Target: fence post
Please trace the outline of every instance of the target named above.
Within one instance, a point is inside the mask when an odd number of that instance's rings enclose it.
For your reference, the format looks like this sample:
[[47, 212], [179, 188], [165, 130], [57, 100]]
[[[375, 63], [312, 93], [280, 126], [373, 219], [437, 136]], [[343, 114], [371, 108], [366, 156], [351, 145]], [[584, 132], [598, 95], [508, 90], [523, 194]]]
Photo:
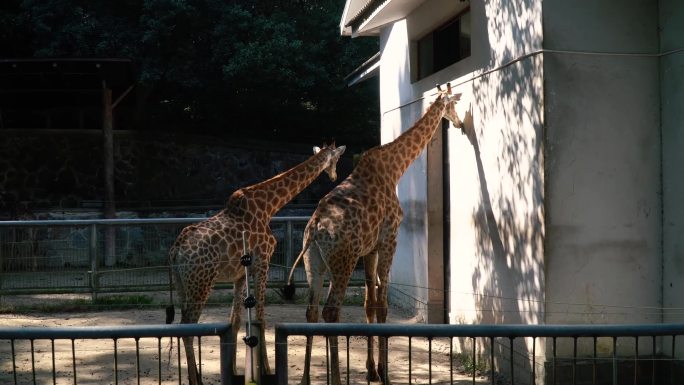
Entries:
[[99, 286], [98, 261], [97, 254], [97, 225], [93, 223], [90, 226], [90, 236], [89, 255], [91, 264], [90, 279], [91, 293], [92, 303], [96, 302], [97, 298], [97, 294]]
[[3, 269], [4, 264], [3, 247], [5, 243], [5, 240], [3, 239], [4, 229], [0, 230], [0, 305], [2, 304], [3, 282], [3, 275], [4, 267]]
[[284, 275], [285, 283], [287, 283], [287, 279], [290, 266], [292, 266], [293, 262], [293, 248], [292, 235], [293, 231], [292, 227], [292, 221], [287, 219], [286, 223], [285, 246], [285, 260]]
[[[262, 354], [262, 350], [264, 347], [264, 343], [260, 343], [255, 346], [246, 345], [245, 358], [245, 384], [262, 384], [262, 376], [264, 368], [261, 360]], [[248, 336], [260, 336], [261, 322], [252, 320], [247, 327], [250, 328]]]
[[288, 335], [280, 329], [278, 325], [275, 326], [275, 350], [276, 382], [278, 384], [287, 384], [288, 382]]
[[235, 341], [232, 340], [232, 328], [220, 336], [220, 363], [221, 385], [233, 385], [233, 362], [235, 346]]

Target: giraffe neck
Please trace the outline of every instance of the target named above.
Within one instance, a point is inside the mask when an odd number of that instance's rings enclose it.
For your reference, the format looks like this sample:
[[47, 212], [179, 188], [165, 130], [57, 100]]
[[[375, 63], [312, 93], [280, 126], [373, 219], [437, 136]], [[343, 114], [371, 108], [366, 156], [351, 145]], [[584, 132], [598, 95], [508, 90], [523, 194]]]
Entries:
[[430, 141], [437, 130], [440, 126], [446, 107], [445, 98], [441, 95], [428, 109], [422, 117], [408, 130], [392, 141], [380, 147], [379, 152], [382, 162], [386, 162], [385, 169], [391, 179], [397, 183], [399, 179], [411, 164], [421, 153]]
[[325, 148], [298, 165], [267, 180], [242, 189], [243, 193], [247, 196], [256, 201], [256, 206], [261, 210], [270, 218], [315, 180], [320, 173], [327, 167], [330, 153], [330, 148]]

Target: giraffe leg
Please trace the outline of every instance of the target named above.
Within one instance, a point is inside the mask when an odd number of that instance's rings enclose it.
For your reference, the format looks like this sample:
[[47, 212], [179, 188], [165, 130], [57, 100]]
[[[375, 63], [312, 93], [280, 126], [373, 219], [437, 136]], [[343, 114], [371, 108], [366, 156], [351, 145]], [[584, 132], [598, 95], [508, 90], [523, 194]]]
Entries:
[[[388, 283], [389, 273], [396, 246], [396, 239], [393, 239], [386, 243], [384, 247], [379, 250], [378, 269], [377, 269], [379, 281], [378, 285], [376, 315], [377, 323], [386, 323], [388, 308]], [[389, 385], [391, 383], [386, 365], [389, 362], [388, 357], [388, 342], [386, 336], [379, 339], [379, 345], [378, 374], [385, 385]]]
[[269, 365], [267, 351], [265, 343], [265, 331], [266, 327], [265, 314], [265, 296], [268, 272], [268, 265], [266, 261], [270, 261], [270, 253], [263, 257], [257, 259], [266, 263], [260, 268], [256, 268], [254, 276], [255, 285], [256, 311], [256, 319], [260, 322], [261, 326], [259, 330], [259, 343], [256, 348], [259, 349], [264, 370], [266, 374], [271, 374], [270, 363]]
[[[306, 314], [307, 323], [317, 323], [319, 319], [319, 306], [323, 280], [323, 271], [320, 270], [321, 265], [312, 264], [310, 260], [312, 251], [308, 251], [304, 256], [305, 269], [309, 288], [308, 295], [308, 304]], [[310, 385], [310, 373], [311, 353], [313, 341], [313, 336], [307, 336], [307, 340], [305, 350], [304, 370], [301, 385]]]
[[[376, 298], [377, 257], [377, 252], [373, 252], [363, 257], [365, 277], [365, 298], [364, 305], [366, 316], [366, 320], [368, 324], [375, 322]], [[374, 354], [374, 337], [370, 337], [368, 337], [367, 356], [366, 364], [367, 372], [366, 379], [369, 381], [379, 381], [379, 376], [375, 367]]]
[[[174, 283], [175, 283], [178, 301], [181, 309], [181, 324], [188, 324], [197, 323], [200, 317], [202, 309], [208, 297], [208, 290], [187, 291], [186, 287], [198, 284], [192, 279], [190, 274], [186, 271], [178, 271], [178, 262], [173, 258], [170, 265], [175, 266], [173, 270]], [[190, 385], [201, 385], [201, 380], [197, 368], [194, 351], [194, 337], [189, 336], [182, 338], [186, 356], [188, 376]]]
[[[189, 336], [182, 338], [184, 343], [187, 365], [188, 377], [190, 385], [201, 385], [202, 383], [197, 367], [195, 357], [193, 341], [195, 337]], [[199, 316], [199, 312], [202, 308], [192, 305], [191, 306], [182, 308], [181, 314], [182, 312], [181, 323], [185, 324], [197, 323]]]
[[[335, 279], [331, 279], [329, 294], [322, 312], [322, 316], [325, 322], [330, 323], [335, 323], [339, 322], [339, 311], [344, 295], [344, 290], [340, 295], [340, 288], [334, 284]], [[332, 336], [328, 338], [330, 354], [330, 373], [331, 383], [334, 385], [341, 385], [340, 367], [338, 349], [338, 336]]]
[[[347, 286], [352, 273], [355, 263], [349, 263], [348, 266], [341, 266], [341, 269], [337, 269], [333, 272], [331, 272], [329, 292], [322, 312], [323, 319], [328, 323], [339, 322], [339, 313], [346, 291]], [[336, 385], [341, 384], [340, 375], [340, 367], [338, 349], [338, 338], [335, 336], [328, 338], [330, 351], [330, 372], [331, 384]], [[334, 266], [337, 259], [342, 256], [330, 256], [329, 262]]]

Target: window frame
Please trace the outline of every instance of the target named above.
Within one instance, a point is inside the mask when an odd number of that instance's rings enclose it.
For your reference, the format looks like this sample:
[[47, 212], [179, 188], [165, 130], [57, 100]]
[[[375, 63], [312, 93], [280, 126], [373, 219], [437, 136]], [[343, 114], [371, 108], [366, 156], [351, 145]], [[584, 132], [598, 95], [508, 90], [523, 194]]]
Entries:
[[[440, 32], [450, 27], [455, 23], [458, 23], [459, 38], [462, 30], [461, 21], [464, 15], [469, 14], [471, 10], [469, 5], [444, 22], [426, 33], [414, 40], [412, 44], [415, 48], [414, 70], [412, 74], [412, 82], [416, 82], [426, 78], [442, 70], [471, 56], [472, 54], [472, 31], [469, 37], [469, 43], [467, 49], [467, 54], [464, 55], [460, 52], [457, 56], [455, 60], [442, 65], [438, 69], [435, 63], [435, 35]], [[430, 39], [430, 51], [432, 67], [428, 72], [423, 73], [423, 64], [424, 58], [421, 47], [423, 41], [427, 42], [426, 39]], [[459, 45], [458, 49], [461, 51], [463, 48]]]

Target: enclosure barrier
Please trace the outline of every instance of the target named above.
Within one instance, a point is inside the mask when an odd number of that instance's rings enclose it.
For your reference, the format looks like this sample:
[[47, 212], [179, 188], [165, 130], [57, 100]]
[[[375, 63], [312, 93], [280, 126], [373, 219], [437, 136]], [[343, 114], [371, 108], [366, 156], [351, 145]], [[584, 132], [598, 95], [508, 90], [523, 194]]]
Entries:
[[[164, 290], [168, 288], [167, 252], [183, 226], [201, 221], [207, 218], [145, 218], [141, 219], [95, 219], [59, 220], [0, 221], [0, 295], [90, 292], [94, 299], [99, 293], [116, 292]], [[309, 218], [304, 216], [274, 217], [271, 222], [271, 229], [278, 242], [272, 258], [269, 273], [269, 282], [278, 287], [285, 283], [289, 269], [301, 246], [303, 230]], [[115, 228], [114, 250], [105, 250], [111, 243], [105, 242], [106, 228]], [[302, 287], [305, 280], [303, 264], [296, 269], [295, 279]], [[361, 270], [355, 272], [353, 278], [357, 283], [364, 278]], [[229, 284], [219, 284], [219, 287], [229, 287]]]
[[[275, 326], [275, 384], [285, 384], [300, 380], [289, 373], [296, 354], [290, 347], [290, 338], [301, 336], [339, 336], [347, 341], [339, 345], [349, 353], [350, 339], [355, 343], [370, 336], [408, 339], [408, 362], [405, 366], [395, 359], [387, 363], [395, 383], [464, 383], [463, 375], [455, 371], [455, 345], [460, 340], [471, 341], [468, 354], [472, 354], [473, 367], [484, 360], [488, 369], [478, 374], [474, 369], [468, 382], [475, 384], [626, 384], [676, 385], [684, 383], [681, 355], [682, 350], [677, 341], [684, 333], [684, 324], [596, 325], [483, 325], [329, 324], [283, 323]], [[185, 367], [181, 357], [180, 336], [219, 337], [219, 364], [221, 385], [235, 383], [240, 380], [232, 376], [232, 359], [235, 346], [229, 324], [193, 324], [189, 325], [166, 325], [90, 327], [0, 328], [0, 382], [4, 384], [55, 384], [64, 377], [72, 377], [68, 382], [77, 385], [81, 380], [92, 383], [185, 383]], [[437, 362], [446, 352], [434, 348], [439, 338], [448, 338], [447, 379], [437, 379], [434, 375], [439, 368]], [[530, 355], [521, 354], [517, 341], [526, 339], [548, 347], [548, 353], [541, 359], [533, 347]], [[162, 347], [162, 338], [174, 337], [176, 369], [162, 364], [166, 349]], [[198, 359], [201, 369], [203, 357], [209, 358], [212, 348], [209, 339], [199, 338]], [[76, 348], [79, 340], [102, 340], [95, 350], [82, 352]], [[528, 373], [522, 373], [519, 365], [499, 365], [496, 361], [507, 362], [520, 361], [521, 357], [529, 361]], [[594, 351], [587, 356], [580, 354], [578, 346], [581, 339], [588, 339]], [[427, 340], [427, 350], [420, 360], [417, 347], [419, 340]], [[610, 341], [611, 351], [602, 353], [597, 351], [602, 339]], [[65, 341], [67, 353], [56, 359], [55, 347]], [[108, 378], [86, 378], [94, 372], [102, 369], [110, 373]], [[146, 339], [152, 339], [152, 353], [143, 351]], [[313, 383], [329, 383], [330, 379], [324, 376]], [[362, 383], [358, 381], [350, 382], [350, 370], [346, 370], [346, 383]], [[569, 353], [559, 346], [568, 339]], [[396, 377], [407, 374], [409, 381], [397, 381]], [[101, 359], [96, 366], [87, 361]], [[347, 353], [346, 368], [350, 368], [350, 359]], [[608, 373], [603, 373], [601, 367], [608, 365]], [[17, 364], [24, 361], [23, 372]], [[477, 355], [479, 348], [487, 353]], [[364, 360], [358, 360], [362, 371]], [[133, 353], [125, 353], [126, 345]], [[647, 343], [639, 344], [643, 338]]]
[[[454, 384], [454, 341], [460, 339], [471, 342], [469, 353], [472, 360], [472, 384], [480, 383], [541, 384], [631, 384], [672, 385], [684, 383], [681, 357], [683, 353], [676, 344], [677, 337], [684, 335], [684, 324], [596, 325], [444, 325], [426, 324], [416, 325], [394, 324], [333, 324], [311, 323], [283, 323], [275, 326], [276, 352], [276, 375], [278, 384], [288, 384], [288, 339], [292, 336], [337, 336], [346, 339], [346, 384], [359, 382], [350, 382], [350, 361], [349, 354], [350, 338], [377, 336], [393, 339], [404, 337], [408, 339], [408, 365], [397, 365], [395, 361], [385, 363], [391, 378], [399, 373], [408, 372], [409, 383], [414, 383], [416, 367], [426, 362], [415, 363], [413, 359], [412, 342], [417, 338], [423, 338], [428, 340], [428, 374], [415, 382], [433, 384], [433, 359], [438, 355], [432, 351], [432, 341], [438, 338], [447, 338], [449, 342], [449, 379], [438, 382]], [[485, 379], [476, 373], [478, 350], [483, 351], [489, 376]], [[587, 338], [593, 347], [588, 355], [579, 355], [577, 342]], [[528, 354], [520, 353], [516, 340], [531, 339], [532, 351]], [[608, 339], [613, 347], [610, 352], [601, 354], [597, 348], [600, 339]], [[538, 360], [536, 347], [540, 343], [550, 348], [541, 364]], [[571, 347], [568, 354], [560, 353], [558, 346], [562, 339], [570, 339]], [[511, 363], [519, 362], [527, 360], [529, 373], [517, 373], [521, 365]], [[620, 346], [623, 340], [627, 340], [631, 353]], [[639, 344], [639, 340], [645, 338], [649, 343], [645, 346]], [[609, 373], [603, 371], [605, 364], [609, 367]]]
[[[188, 380], [181, 354], [180, 337], [191, 336], [198, 336], [198, 360], [201, 376], [202, 360], [202, 337], [219, 337], [218, 345], [220, 365], [220, 384], [225, 385], [237, 383], [232, 374], [232, 359], [235, 346], [232, 336], [230, 324], [189, 324], [121, 326], [75, 327], [38, 327], [16, 328], [0, 327], [0, 384], [55, 384], [64, 377], [70, 377], [68, 383], [76, 385], [81, 381], [88, 383], [138, 383], [169, 383], [169, 378], [180, 385]], [[171, 337], [175, 340], [176, 370], [169, 368], [172, 359], [169, 351], [169, 362], [162, 364], [167, 348], [162, 348], [162, 339]], [[77, 342], [82, 340], [102, 340], [97, 349], [82, 352], [76, 348]], [[60, 356], [68, 356], [68, 363], [63, 359], [58, 359], [55, 350], [56, 342], [65, 341], [70, 352]], [[141, 351], [146, 339], [152, 339], [153, 353], [144, 355]], [[29, 360], [31, 369], [23, 372], [17, 368], [20, 359]], [[127, 360], [124, 356], [124, 340], [135, 344], [127, 349], [135, 352]], [[104, 360], [93, 363], [87, 360], [95, 360], [103, 354], [107, 354]], [[45, 348], [37, 348], [38, 342], [46, 342]], [[156, 365], [151, 365], [143, 359], [156, 360]], [[107, 371], [103, 378], [97, 371]], [[101, 365], [111, 365], [108, 371]], [[108, 345], [105, 341], [111, 341], [112, 345]], [[89, 378], [81, 380], [86, 374]]]

